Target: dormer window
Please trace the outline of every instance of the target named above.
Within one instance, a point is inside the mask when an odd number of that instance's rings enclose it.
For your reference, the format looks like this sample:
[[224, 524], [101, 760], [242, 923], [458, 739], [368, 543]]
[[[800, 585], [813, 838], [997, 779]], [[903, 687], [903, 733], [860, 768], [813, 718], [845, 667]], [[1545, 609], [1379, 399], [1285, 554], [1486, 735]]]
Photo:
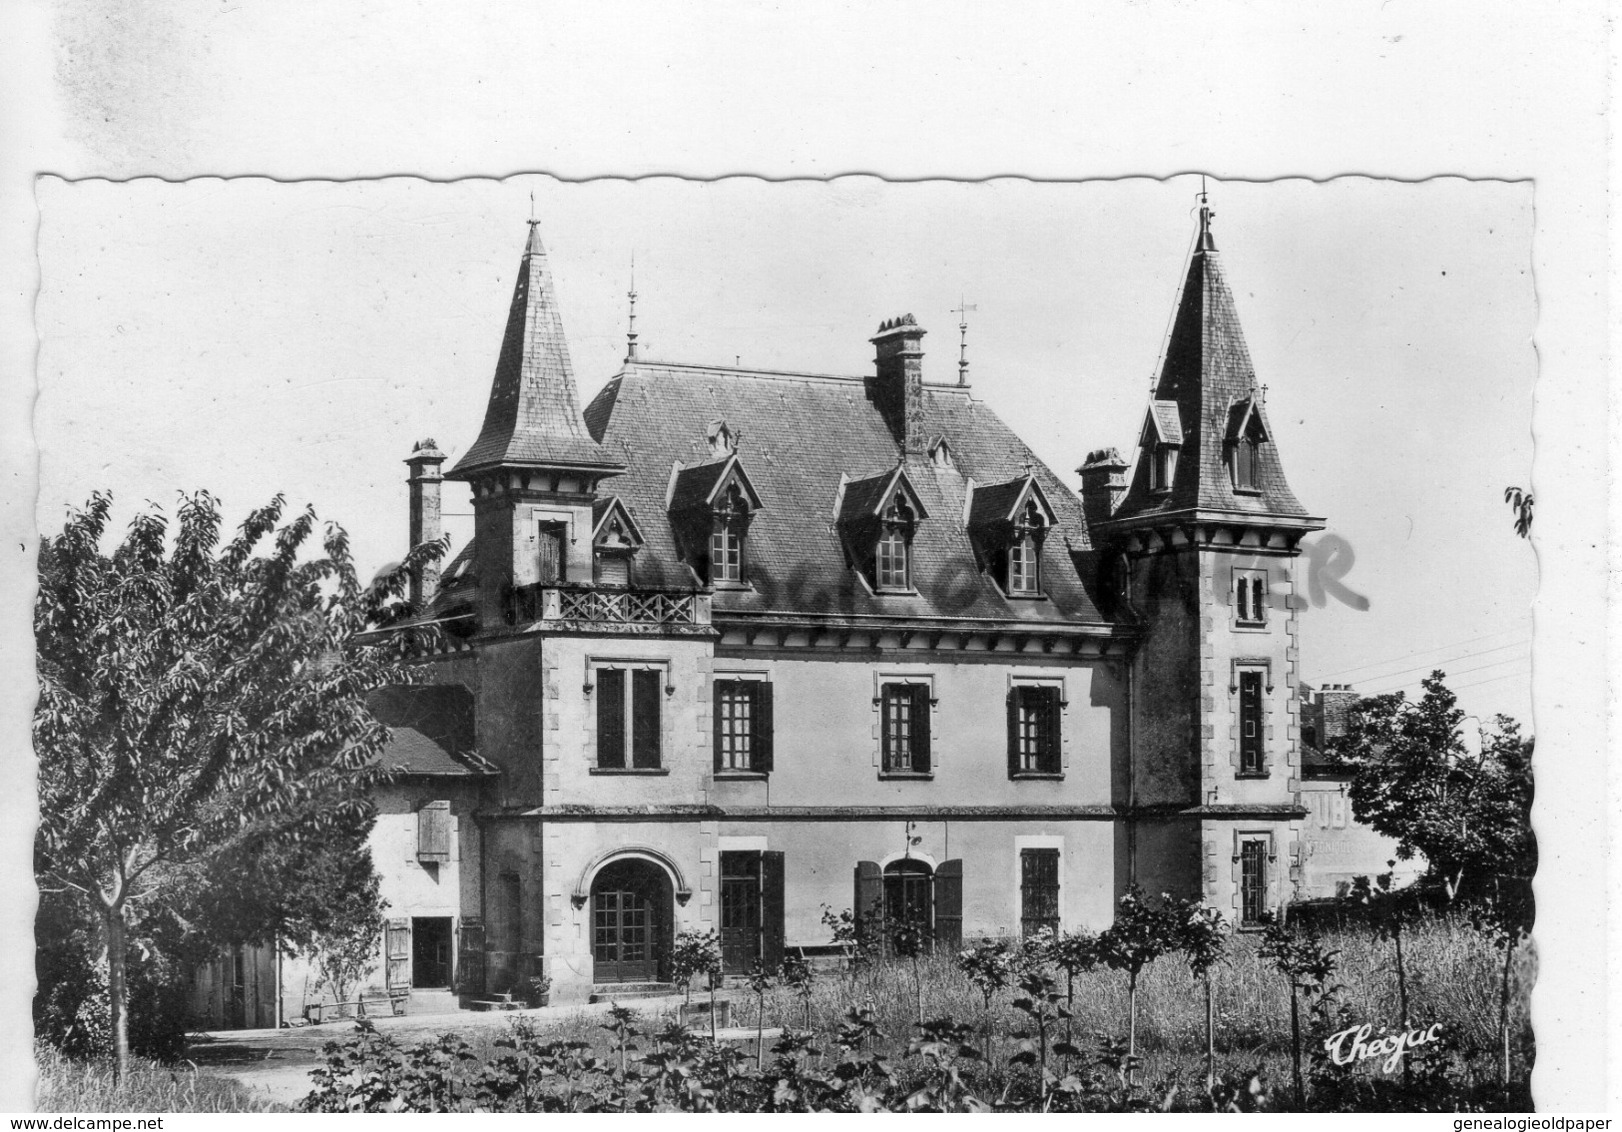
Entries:
[[915, 516], [904, 500], [898, 496], [884, 514], [876, 555], [876, 583], [879, 590], [906, 590], [911, 588], [910, 573], [910, 545]]
[[1041, 592], [1039, 539], [1045, 531], [1044, 517], [1033, 499], [1027, 504], [1014, 528], [1014, 538], [1009, 547], [1007, 570], [1007, 589], [1011, 596], [1036, 596]]
[[1268, 439], [1268, 431], [1263, 410], [1259, 399], [1254, 395], [1236, 402], [1230, 407], [1225, 442], [1225, 449], [1232, 486], [1236, 492], [1251, 493], [1259, 491], [1258, 480], [1259, 445]]
[[593, 543], [594, 581], [601, 586], [630, 586], [632, 579], [632, 565], [635, 555], [643, 543], [643, 538], [628, 510], [618, 497], [610, 496], [597, 499], [593, 507], [594, 520]]
[[875, 593], [913, 593], [911, 550], [916, 530], [929, 517], [905, 472], [899, 466], [889, 471], [857, 480], [846, 479], [840, 485], [835, 508], [836, 522], [848, 561]]
[[686, 468], [673, 467], [667, 506], [678, 548], [701, 583], [723, 588], [748, 587], [748, 541], [750, 528], [762, 504], [735, 452], [724, 459]]
[[1234, 444], [1231, 450], [1231, 470], [1234, 488], [1241, 490], [1254, 490], [1256, 486], [1255, 479], [1256, 454], [1257, 446], [1254, 440], [1245, 438]]
[[1043, 543], [1055, 520], [1055, 515], [1034, 475], [1029, 474], [1005, 483], [981, 486], [972, 484], [968, 513], [969, 532], [984, 566], [1008, 598], [1036, 599], [1044, 596], [1041, 564]]
[[720, 506], [713, 512], [710, 557], [710, 582], [715, 583], [743, 583], [745, 525], [747, 508], [737, 485], [733, 484], [729, 492], [724, 496]]
[[1151, 458], [1151, 489], [1160, 492], [1170, 491], [1174, 481], [1179, 449], [1178, 445], [1160, 444], [1154, 448]]
[[1151, 402], [1141, 441], [1141, 447], [1149, 462], [1149, 486], [1153, 492], [1170, 492], [1174, 483], [1178, 457], [1183, 438], [1179, 408], [1175, 401], [1157, 399]]

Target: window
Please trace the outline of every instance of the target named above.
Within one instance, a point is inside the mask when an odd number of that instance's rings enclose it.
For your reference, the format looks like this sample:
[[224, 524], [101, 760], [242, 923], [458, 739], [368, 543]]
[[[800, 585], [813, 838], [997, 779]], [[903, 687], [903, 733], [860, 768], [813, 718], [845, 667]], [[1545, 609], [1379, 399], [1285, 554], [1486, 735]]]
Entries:
[[784, 854], [780, 852], [745, 851], [721, 851], [721, 939], [723, 971], [734, 974], [746, 974], [757, 965], [771, 971], [782, 964], [783, 957], [784, 923]]
[[1254, 439], [1248, 437], [1235, 442], [1231, 449], [1231, 472], [1233, 485], [1237, 490], [1248, 491], [1256, 490], [1255, 473], [1256, 469], [1257, 445]]
[[442, 863], [450, 861], [451, 823], [450, 804], [448, 800], [437, 800], [424, 803], [417, 812], [418, 838], [417, 859], [423, 863]]
[[1268, 842], [1263, 838], [1248, 838], [1241, 841], [1239, 857], [1240, 873], [1239, 897], [1241, 926], [1257, 926], [1264, 922], [1266, 914]]
[[630, 556], [626, 554], [599, 551], [596, 556], [596, 580], [600, 585], [617, 586], [628, 586], [630, 582]]
[[566, 581], [566, 563], [567, 529], [564, 523], [548, 521], [539, 523], [538, 538], [538, 579], [541, 584], [559, 584]]
[[748, 502], [737, 482], [732, 482], [713, 511], [710, 551], [710, 580], [712, 584], [742, 584], [744, 579], [744, 535], [748, 514]]
[[898, 492], [896, 498], [884, 514], [876, 550], [875, 573], [876, 587], [881, 590], [907, 590], [911, 588], [910, 575], [910, 541], [915, 516]]
[[1169, 491], [1172, 487], [1178, 456], [1178, 446], [1164, 443], [1155, 446], [1151, 458], [1151, 489], [1157, 491]]
[[1234, 599], [1237, 622], [1248, 625], [1264, 625], [1266, 620], [1267, 600], [1267, 585], [1265, 571], [1236, 571], [1234, 573]]
[[882, 767], [887, 774], [929, 774], [932, 770], [930, 748], [931, 731], [930, 724], [931, 691], [928, 685], [912, 683], [886, 683], [881, 688], [881, 707]]
[[880, 692], [880, 711], [882, 771], [887, 774], [927, 775], [931, 773], [930, 726], [931, 688], [925, 683], [884, 683]]
[[934, 921], [933, 896], [933, 871], [926, 862], [910, 858], [903, 858], [890, 863], [884, 869], [884, 912], [886, 923], [893, 928], [905, 924], [921, 927], [926, 933], [932, 932]]
[[597, 768], [605, 770], [658, 770], [661, 764], [661, 688], [664, 674], [660, 670], [647, 668], [600, 667], [595, 670], [595, 695], [597, 703]]
[[1008, 747], [1009, 773], [1011, 777], [1034, 775], [1058, 775], [1062, 772], [1060, 727], [1061, 709], [1061, 689], [1054, 685], [1017, 685], [1010, 690], [1008, 702]]
[[1264, 773], [1263, 754], [1262, 673], [1258, 671], [1242, 671], [1239, 675], [1239, 717], [1240, 765], [1240, 774], [1257, 775]]
[[1007, 559], [1007, 592], [1012, 596], [1031, 597], [1041, 593], [1040, 567], [1040, 544], [1046, 529], [1045, 516], [1035, 500], [1030, 500], [1014, 524]]
[[1028, 848], [1020, 850], [1021, 872], [1021, 934], [1028, 938], [1045, 931], [1057, 933], [1059, 925], [1059, 850], [1055, 848]]
[[767, 773], [772, 769], [772, 685], [764, 680], [718, 679], [714, 685], [714, 750], [716, 771]]

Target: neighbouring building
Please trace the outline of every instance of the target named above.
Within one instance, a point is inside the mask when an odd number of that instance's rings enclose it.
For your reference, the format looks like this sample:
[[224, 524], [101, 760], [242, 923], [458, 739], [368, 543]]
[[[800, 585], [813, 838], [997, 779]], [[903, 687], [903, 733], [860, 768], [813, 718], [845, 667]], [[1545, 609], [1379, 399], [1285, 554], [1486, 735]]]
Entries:
[[925, 330], [908, 314], [878, 325], [873, 373], [847, 376], [644, 360], [632, 330], [623, 367], [582, 410], [546, 253], [531, 221], [481, 432], [454, 465], [428, 440], [408, 458], [412, 544], [439, 536], [442, 477], [470, 485], [475, 535], [443, 567], [415, 581], [423, 620], [445, 630], [438, 650], [421, 658], [432, 687], [390, 691], [387, 722], [419, 713], [435, 727], [397, 728], [389, 759], [419, 769], [386, 797], [374, 848], [396, 916], [381, 953], [390, 984], [481, 998], [547, 975], [557, 1002], [666, 980], [672, 938], [686, 928], [717, 930], [730, 973], [829, 944], [824, 909], [924, 920], [937, 940], [1107, 924], [1126, 887], [1206, 897], [1241, 926], [1330, 883], [1368, 846], [1314, 808], [1340, 786], [1305, 766], [1295, 570], [1300, 539], [1324, 526], [1294, 498], [1203, 205], [1162, 366], [1131, 459], [1106, 446], [1087, 453], [1072, 491], [969, 388], [966, 364], [939, 378], [925, 373]]

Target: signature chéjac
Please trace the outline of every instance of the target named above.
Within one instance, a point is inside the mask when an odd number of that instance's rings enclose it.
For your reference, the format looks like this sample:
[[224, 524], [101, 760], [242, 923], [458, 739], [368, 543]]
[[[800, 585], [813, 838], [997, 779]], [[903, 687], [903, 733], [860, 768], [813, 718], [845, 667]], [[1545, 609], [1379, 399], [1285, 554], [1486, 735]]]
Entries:
[[1373, 1030], [1371, 1022], [1336, 1032], [1323, 1043], [1334, 1064], [1340, 1065], [1380, 1057], [1386, 1058], [1381, 1068], [1387, 1074], [1395, 1070], [1402, 1057], [1416, 1047], [1434, 1042], [1442, 1028], [1439, 1022], [1426, 1028], [1409, 1030], [1394, 1034], [1386, 1034], [1372, 1041], [1368, 1040]]

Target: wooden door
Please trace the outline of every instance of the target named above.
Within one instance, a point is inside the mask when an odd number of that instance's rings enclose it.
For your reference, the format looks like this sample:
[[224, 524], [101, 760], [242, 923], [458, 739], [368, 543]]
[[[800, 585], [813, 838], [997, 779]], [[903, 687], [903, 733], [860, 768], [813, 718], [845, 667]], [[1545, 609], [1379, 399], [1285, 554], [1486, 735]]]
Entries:
[[659, 980], [662, 945], [668, 915], [657, 878], [643, 862], [626, 862], [603, 869], [592, 888], [592, 937], [595, 983], [655, 982]]

